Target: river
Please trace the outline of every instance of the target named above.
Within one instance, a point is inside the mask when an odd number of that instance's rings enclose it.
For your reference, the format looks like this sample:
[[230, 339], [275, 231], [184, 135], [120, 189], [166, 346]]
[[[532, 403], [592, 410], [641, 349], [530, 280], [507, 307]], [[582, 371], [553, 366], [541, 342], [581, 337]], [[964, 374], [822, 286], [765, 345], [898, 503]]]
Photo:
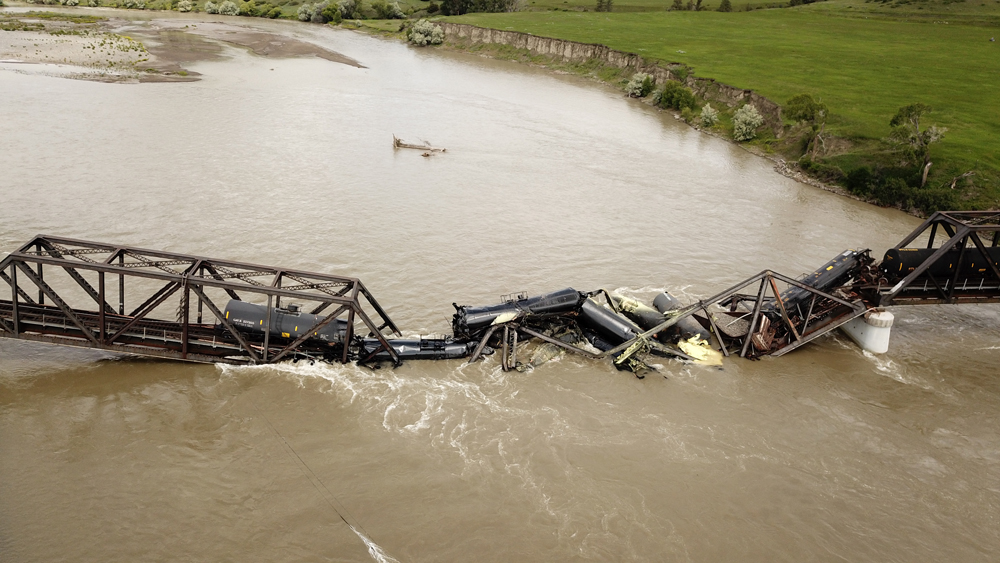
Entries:
[[[721, 369], [668, 362], [642, 381], [605, 363], [567, 356], [529, 371], [502, 373], [496, 357], [480, 363], [411, 361], [396, 369], [332, 365], [218, 366], [121, 358], [97, 352], [0, 339], [0, 561], [432, 561], [991, 561], [1000, 547], [1000, 388], [996, 306], [898, 308], [889, 354], [867, 355], [838, 333], [778, 359], [726, 360]], [[38, 232], [361, 277], [405, 334], [448, 333], [451, 304], [489, 304], [508, 292], [616, 288], [646, 300], [665, 288], [687, 300], [706, 297], [767, 267], [792, 276], [811, 270], [846, 248], [872, 248], [878, 256], [919, 224], [916, 218], [854, 201], [784, 178], [767, 161], [587, 79], [436, 49], [419, 49], [345, 30], [286, 22], [240, 20], [240, 24], [296, 37], [354, 58], [364, 69], [315, 58], [264, 58], [227, 46], [221, 59], [191, 64], [203, 79], [186, 84], [105, 84], [0, 70], [0, 252], [10, 252]], [[391, 147], [392, 134], [448, 148], [432, 157]]]

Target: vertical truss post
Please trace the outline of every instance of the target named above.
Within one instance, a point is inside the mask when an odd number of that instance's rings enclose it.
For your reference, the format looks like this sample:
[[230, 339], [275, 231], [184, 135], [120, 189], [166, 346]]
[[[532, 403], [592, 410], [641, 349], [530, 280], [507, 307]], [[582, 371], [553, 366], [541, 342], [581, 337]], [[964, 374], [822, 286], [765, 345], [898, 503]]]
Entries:
[[[354, 287], [351, 294], [352, 300], [349, 311], [344, 339], [341, 363], [346, 364], [348, 360], [350, 342], [353, 337], [353, 333], [355, 318], [355, 312], [359, 305], [357, 297], [359, 292], [359, 282], [355, 282]], [[389, 355], [392, 355], [391, 350]]]
[[[125, 291], [125, 278], [124, 273], [119, 274], [119, 315], [125, 315], [125, 303], [124, 299]], [[124, 270], [124, 252], [119, 255], [119, 266]]]
[[948, 286], [947, 301], [951, 302], [954, 296], [956, 285], [961, 271], [961, 267], [964, 257], [969, 237], [967, 234], [960, 242], [959, 255], [958, 259], [955, 264], [955, 269], [950, 282], [950, 288]]
[[[43, 266], [40, 261], [37, 265], [37, 275], [40, 280], [44, 281], [43, 270]], [[44, 293], [39, 287], [38, 296], [38, 301], [39, 305], [44, 305]], [[42, 251], [42, 247], [41, 242], [35, 246], [40, 256]]]
[[[203, 320], [203, 302], [200, 296], [198, 296], [197, 309], [197, 324], [202, 324]], [[199, 267], [199, 277], [204, 278], [204, 269]]]
[[509, 371], [508, 359], [509, 349], [509, 325], [505, 324], [503, 330], [502, 350], [501, 363], [502, 371]]
[[935, 239], [936, 232], [938, 227], [938, 223], [934, 223], [931, 228], [931, 232], [930, 233], [927, 248], [929, 249], [933, 248], [933, 244]]
[[796, 341], [801, 340], [801, 336], [796, 329], [790, 319], [785, 308], [776, 284], [773, 277], [769, 271], [766, 277], [770, 283], [771, 287], [783, 319], [794, 336]]
[[185, 276], [184, 286], [182, 298], [183, 299], [182, 310], [183, 319], [182, 320], [182, 347], [181, 351], [183, 359], [187, 359], [188, 352], [189, 330], [189, 317], [190, 309], [189, 305], [190, 297], [190, 290], [187, 276]]
[[19, 321], [19, 301], [17, 275], [17, 270], [14, 262], [12, 262], [10, 267], [11, 271], [10, 278], [11, 282], [12, 302], [12, 315], [13, 313], [12, 324], [13, 332], [16, 336], [20, 332]]
[[[281, 288], [282, 278], [284, 271], [278, 271], [272, 284], [272, 287]], [[281, 308], [281, 296], [276, 296], [274, 308]]]
[[262, 361], [266, 363], [268, 356], [269, 341], [271, 329], [271, 325], [273, 296], [268, 294], [267, 309], [265, 318], [264, 337], [264, 342], [262, 356]]
[[740, 352], [740, 357], [745, 357], [752, 339], [751, 337], [760, 314], [760, 311], [765, 293], [766, 289], [766, 282], [762, 278], [757, 297], [750, 322], [749, 329]]
[[[98, 318], [99, 316], [99, 340], [104, 346], [107, 332], [106, 329], [106, 316], [105, 307], [101, 306], [99, 309]], [[98, 288], [99, 300], [101, 303], [105, 302], [105, 274], [103, 271], [98, 273]]]

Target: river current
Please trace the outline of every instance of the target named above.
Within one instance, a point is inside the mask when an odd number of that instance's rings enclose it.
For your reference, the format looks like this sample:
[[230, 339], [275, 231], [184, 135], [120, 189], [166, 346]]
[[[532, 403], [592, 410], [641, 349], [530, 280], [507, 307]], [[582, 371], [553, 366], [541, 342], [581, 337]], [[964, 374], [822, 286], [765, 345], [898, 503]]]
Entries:
[[[720, 369], [667, 361], [642, 381], [605, 363], [566, 356], [527, 372], [502, 373], [496, 357], [480, 363], [411, 361], [396, 369], [332, 365], [218, 366], [131, 359], [97, 352], [0, 339], [0, 561], [541, 561], [991, 561], [1000, 547], [1000, 393], [997, 307], [897, 307], [889, 354], [873, 357], [837, 333], [783, 357], [753, 362], [729, 358]], [[0, 254], [42, 233], [361, 277], [405, 334], [448, 333], [452, 304], [496, 303], [502, 293], [607, 287], [647, 300], [666, 288], [686, 301], [708, 296], [766, 268], [794, 276], [813, 269], [847, 248], [872, 248], [878, 256], [919, 224], [917, 219], [799, 184], [774, 172], [770, 162], [585, 79], [318, 26], [242, 19], [242, 24], [296, 37], [356, 59], [365, 69], [313, 58], [273, 59], [226, 47], [224, 59], [191, 64], [203, 80], [176, 84], [104, 84], [0, 70]], [[448, 148], [430, 157], [391, 147], [392, 134]]]

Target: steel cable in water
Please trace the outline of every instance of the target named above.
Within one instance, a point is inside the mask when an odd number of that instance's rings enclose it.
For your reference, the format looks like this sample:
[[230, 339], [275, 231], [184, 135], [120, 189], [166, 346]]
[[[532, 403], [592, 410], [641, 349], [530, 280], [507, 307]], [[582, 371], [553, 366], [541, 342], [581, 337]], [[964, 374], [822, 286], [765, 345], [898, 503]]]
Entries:
[[256, 411], [266, 423], [288, 454], [296, 463], [306, 478], [322, 496], [340, 518], [364, 543], [373, 559], [378, 563], [399, 563], [399, 561], [386, 553], [384, 549], [372, 540], [367, 532], [350, 514], [347, 510], [297, 453], [294, 449], [261, 410], [255, 401], [250, 400]]

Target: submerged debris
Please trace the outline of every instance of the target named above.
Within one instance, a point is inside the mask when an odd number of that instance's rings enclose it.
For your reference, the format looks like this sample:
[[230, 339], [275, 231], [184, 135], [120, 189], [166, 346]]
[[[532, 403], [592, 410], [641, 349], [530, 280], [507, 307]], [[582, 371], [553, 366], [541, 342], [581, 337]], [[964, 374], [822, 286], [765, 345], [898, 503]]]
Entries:
[[433, 147], [428, 141], [423, 141], [420, 143], [411, 143], [402, 140], [393, 135], [393, 147], [397, 149], [400, 148], [405, 148], [426, 151], [422, 156], [430, 156], [430, 153], [439, 152], [446, 152], [446, 148], [439, 148]]

